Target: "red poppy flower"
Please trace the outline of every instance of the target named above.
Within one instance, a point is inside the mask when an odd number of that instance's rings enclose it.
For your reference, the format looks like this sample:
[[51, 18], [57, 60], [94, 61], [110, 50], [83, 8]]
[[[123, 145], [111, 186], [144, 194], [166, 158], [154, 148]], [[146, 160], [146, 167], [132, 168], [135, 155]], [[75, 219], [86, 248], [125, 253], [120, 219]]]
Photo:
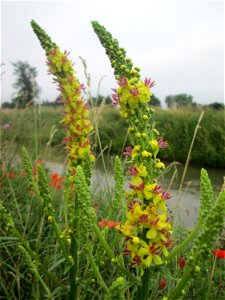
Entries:
[[225, 257], [225, 250], [218, 249], [214, 249], [213, 251], [213, 255], [218, 258], [224, 259]]
[[120, 222], [109, 220], [106, 224], [106, 219], [103, 219], [103, 220], [99, 222], [99, 225], [102, 229], [105, 225], [106, 226], [109, 228], [115, 227], [121, 224], [120, 223]]
[[13, 179], [15, 177], [15, 173], [13, 172], [10, 173], [9, 171], [7, 174], [10, 179]]
[[106, 221], [104, 218], [103, 220], [99, 222], [99, 225], [102, 229], [105, 225]]
[[62, 188], [62, 185], [59, 183], [65, 180], [65, 178], [64, 177], [60, 177], [57, 173], [54, 173], [50, 175], [50, 181], [51, 179], [50, 186], [50, 187], [54, 187], [60, 189]]

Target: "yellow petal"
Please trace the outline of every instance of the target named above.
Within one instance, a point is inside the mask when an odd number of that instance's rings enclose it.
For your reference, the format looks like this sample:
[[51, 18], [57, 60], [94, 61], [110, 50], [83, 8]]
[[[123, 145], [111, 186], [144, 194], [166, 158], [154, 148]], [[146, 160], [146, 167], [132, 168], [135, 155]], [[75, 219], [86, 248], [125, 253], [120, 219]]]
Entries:
[[156, 265], [161, 265], [162, 263], [161, 257], [157, 255], [153, 255], [153, 260]]
[[156, 237], [157, 232], [155, 228], [151, 228], [147, 233], [146, 236], [148, 239], [152, 239]]

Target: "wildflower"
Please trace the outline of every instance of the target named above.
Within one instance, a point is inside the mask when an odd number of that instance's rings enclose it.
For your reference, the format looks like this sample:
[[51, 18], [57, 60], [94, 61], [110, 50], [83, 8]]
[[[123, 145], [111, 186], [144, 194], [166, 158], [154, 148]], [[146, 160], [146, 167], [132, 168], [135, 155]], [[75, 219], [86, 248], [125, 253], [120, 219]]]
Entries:
[[51, 180], [50, 185], [50, 187], [54, 187], [58, 189], [61, 189], [62, 187], [63, 186], [59, 183], [65, 180], [64, 177], [60, 177], [57, 173], [54, 173], [50, 175], [50, 182]]
[[3, 130], [7, 130], [11, 128], [12, 125], [10, 123], [7, 123], [3, 124], [2, 128]]
[[103, 220], [99, 222], [99, 225], [102, 229], [104, 227], [106, 223], [106, 219], [103, 219]]
[[155, 81], [152, 81], [151, 78], [145, 78], [144, 82], [145, 86], [149, 86], [147, 87], [151, 88], [155, 85]]
[[[82, 164], [87, 158], [94, 162], [94, 156], [91, 150], [90, 142], [87, 135], [92, 131], [93, 127], [88, 119], [89, 111], [84, 99], [81, 94], [82, 90], [84, 90], [84, 85], [80, 83], [77, 77], [75, 76], [76, 72], [73, 68], [73, 64], [68, 57], [69, 53], [68, 51], [61, 52], [58, 46], [52, 42], [48, 35], [40, 28], [36, 22], [32, 21], [31, 24], [33, 29], [46, 53], [49, 72], [55, 76], [55, 80], [58, 84], [58, 88], [61, 93], [61, 101], [64, 105], [64, 117], [61, 122], [64, 126], [66, 130], [66, 137], [64, 141], [66, 150], [68, 154], [68, 168], [70, 173], [74, 172], [77, 166]], [[68, 177], [72, 182], [74, 176]]]
[[167, 148], [168, 147], [168, 143], [167, 142], [162, 139], [164, 138], [160, 138], [158, 141], [158, 146], [161, 148]]
[[99, 222], [99, 226], [102, 228], [106, 226], [108, 227], [106, 228], [109, 228], [116, 227], [120, 225], [120, 222], [118, 222], [110, 220], [107, 222], [106, 219], [103, 219], [103, 220]]
[[186, 264], [186, 260], [185, 257], [179, 257], [178, 262], [179, 267], [182, 269], [184, 268]]
[[10, 179], [14, 179], [15, 175], [15, 173], [13, 172], [8, 172], [7, 175], [9, 178]]
[[158, 140], [155, 138], [160, 134], [155, 128], [155, 122], [146, 128], [146, 121], [151, 119], [151, 115], [153, 111], [148, 104], [150, 102], [152, 93], [150, 89], [156, 83], [147, 77], [143, 82], [140, 78], [140, 68], [136, 67], [134, 69], [131, 60], [126, 58], [125, 54], [119, 46], [117, 41], [113, 39], [111, 34], [105, 30], [105, 28], [96, 22], [92, 22], [93, 27], [108, 55], [118, 83], [118, 88], [112, 90], [115, 92], [114, 101], [119, 103], [121, 116], [126, 119], [129, 125], [128, 133], [130, 137], [132, 147], [126, 147], [124, 155], [130, 158], [131, 167], [128, 169], [128, 173], [131, 178], [128, 184], [130, 190], [125, 193], [128, 209], [124, 223], [116, 226], [116, 229], [122, 233], [125, 238], [125, 246], [124, 255], [130, 255], [132, 261], [131, 266], [140, 266], [140, 274], [143, 275], [143, 267], [148, 267], [153, 263], [159, 265], [163, 263], [161, 255], [168, 256], [168, 249], [172, 243], [170, 238], [171, 232], [171, 225], [168, 220], [167, 213], [167, 208], [165, 203], [171, 196], [157, 185], [156, 179], [160, 174], [165, 165], [156, 158], [160, 148], [164, 148], [168, 145], [162, 138]]
[[109, 228], [115, 227], [120, 225], [120, 222], [110, 221], [108, 221], [107, 226]]
[[218, 258], [223, 259], [225, 259], [225, 250], [217, 249], [215, 248], [213, 251], [213, 255]]

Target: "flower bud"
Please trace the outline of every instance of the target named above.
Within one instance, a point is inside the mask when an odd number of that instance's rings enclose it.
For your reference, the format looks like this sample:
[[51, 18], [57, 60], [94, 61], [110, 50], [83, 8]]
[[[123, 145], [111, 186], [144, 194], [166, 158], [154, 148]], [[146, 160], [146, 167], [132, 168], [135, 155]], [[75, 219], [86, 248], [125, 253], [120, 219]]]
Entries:
[[141, 136], [141, 133], [137, 132], [136, 134], [135, 132], [135, 137], [138, 138], [142, 137]]
[[184, 268], [186, 263], [186, 259], [184, 257], [180, 257], [178, 260], [178, 264], [181, 269], [183, 269]]
[[201, 270], [200, 266], [196, 265], [198, 266], [195, 266], [194, 271], [197, 273], [199, 273]]
[[165, 279], [161, 279], [159, 283], [159, 287], [160, 289], [164, 289], [165, 288], [167, 283]]

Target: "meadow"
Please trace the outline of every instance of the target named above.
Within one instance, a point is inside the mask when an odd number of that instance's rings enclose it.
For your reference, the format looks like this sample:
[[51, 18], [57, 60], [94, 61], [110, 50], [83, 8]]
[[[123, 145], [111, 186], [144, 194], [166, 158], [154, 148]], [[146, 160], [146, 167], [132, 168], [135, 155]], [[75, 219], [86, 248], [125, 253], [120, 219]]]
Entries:
[[[61, 52], [59, 48], [36, 22], [32, 20], [31, 25], [46, 53], [49, 69], [58, 83], [64, 108], [53, 109], [34, 106], [19, 110], [1, 110], [0, 210], [0, 299], [13, 299], [126, 300], [177, 300], [182, 299], [205, 300], [225, 298], [225, 245], [224, 226], [225, 204], [225, 185], [218, 191], [214, 190], [206, 170], [202, 168], [200, 176], [200, 192], [198, 218], [193, 227], [188, 229], [182, 226], [178, 219], [174, 219], [168, 204], [172, 198], [169, 188], [175, 178], [176, 168], [172, 174], [168, 188], [161, 185], [160, 180], [176, 163], [166, 164], [161, 160], [186, 162], [177, 195], [178, 199], [182, 196], [184, 178], [190, 163], [224, 168], [224, 111], [201, 111], [189, 109], [154, 110], [149, 104], [151, 94], [150, 90], [154, 85], [150, 78], [140, 79], [140, 69], [132, 64], [125, 51], [105, 28], [96, 21], [92, 22], [93, 28], [111, 61], [119, 87], [114, 90], [113, 101], [117, 108], [103, 105], [89, 109], [81, 93], [82, 89], [67, 52]], [[102, 186], [101, 190], [97, 190], [97, 184], [92, 184], [94, 170], [100, 160], [105, 174], [100, 179]], [[46, 161], [64, 162], [65, 172], [61, 174], [47, 167]], [[107, 174], [109, 159], [113, 166], [114, 186], [109, 185]], [[179, 200], [175, 211], [179, 215]]]

